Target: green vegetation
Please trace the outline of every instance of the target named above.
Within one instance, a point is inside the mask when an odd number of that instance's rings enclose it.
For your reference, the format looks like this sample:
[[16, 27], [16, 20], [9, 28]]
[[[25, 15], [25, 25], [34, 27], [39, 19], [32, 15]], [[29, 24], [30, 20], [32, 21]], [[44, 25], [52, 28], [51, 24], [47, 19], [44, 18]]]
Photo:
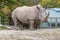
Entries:
[[41, 5], [45, 7], [46, 6], [49, 8], [60, 8], [60, 0], [42, 0], [40, 3]]
[[8, 29], [6, 27], [2, 26], [0, 26], [0, 30], [3, 30]]

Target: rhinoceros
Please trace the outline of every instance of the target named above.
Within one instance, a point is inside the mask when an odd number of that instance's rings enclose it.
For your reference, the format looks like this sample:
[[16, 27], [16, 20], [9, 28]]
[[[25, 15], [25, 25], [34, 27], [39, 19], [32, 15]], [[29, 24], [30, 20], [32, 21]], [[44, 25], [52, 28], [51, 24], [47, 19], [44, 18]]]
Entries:
[[19, 26], [20, 25], [21, 28], [22, 26], [21, 27], [22, 24], [21, 23], [29, 24], [29, 29], [34, 29], [35, 27], [35, 25], [36, 27], [38, 23], [39, 25], [40, 21], [46, 21], [48, 19], [49, 13], [46, 13], [45, 7], [44, 9], [40, 4], [38, 5], [30, 6], [26, 6], [18, 7], [14, 10], [13, 10], [12, 14], [12, 18], [14, 22], [16, 28], [18, 29], [17, 24], [18, 26], [18, 22], [20, 22]]

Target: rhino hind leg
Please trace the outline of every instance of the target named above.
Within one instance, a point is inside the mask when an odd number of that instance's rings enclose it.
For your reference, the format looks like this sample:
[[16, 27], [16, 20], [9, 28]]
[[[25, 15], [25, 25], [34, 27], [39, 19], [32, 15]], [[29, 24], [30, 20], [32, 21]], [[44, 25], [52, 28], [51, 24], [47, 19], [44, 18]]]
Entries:
[[16, 17], [12, 17], [15, 27], [12, 29], [17, 30], [21, 29], [22, 25], [21, 27], [21, 24], [18, 25], [18, 21]]

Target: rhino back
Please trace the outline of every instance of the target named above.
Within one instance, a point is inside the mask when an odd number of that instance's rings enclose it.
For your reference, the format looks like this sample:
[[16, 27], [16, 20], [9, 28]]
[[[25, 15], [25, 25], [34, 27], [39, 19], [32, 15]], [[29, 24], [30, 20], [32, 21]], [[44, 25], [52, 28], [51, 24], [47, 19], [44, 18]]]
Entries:
[[20, 21], [26, 23], [24, 22], [28, 22], [28, 19], [36, 19], [38, 12], [36, 8], [34, 7], [29, 7], [23, 6], [25, 7], [20, 7], [16, 8], [14, 13], [15, 13], [16, 16]]

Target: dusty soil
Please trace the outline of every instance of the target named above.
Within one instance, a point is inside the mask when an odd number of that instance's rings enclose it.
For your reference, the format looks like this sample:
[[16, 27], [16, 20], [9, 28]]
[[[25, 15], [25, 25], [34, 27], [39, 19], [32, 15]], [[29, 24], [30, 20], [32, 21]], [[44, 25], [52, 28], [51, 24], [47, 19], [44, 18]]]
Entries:
[[60, 40], [60, 29], [39, 29], [37, 30], [0, 30], [0, 40]]

